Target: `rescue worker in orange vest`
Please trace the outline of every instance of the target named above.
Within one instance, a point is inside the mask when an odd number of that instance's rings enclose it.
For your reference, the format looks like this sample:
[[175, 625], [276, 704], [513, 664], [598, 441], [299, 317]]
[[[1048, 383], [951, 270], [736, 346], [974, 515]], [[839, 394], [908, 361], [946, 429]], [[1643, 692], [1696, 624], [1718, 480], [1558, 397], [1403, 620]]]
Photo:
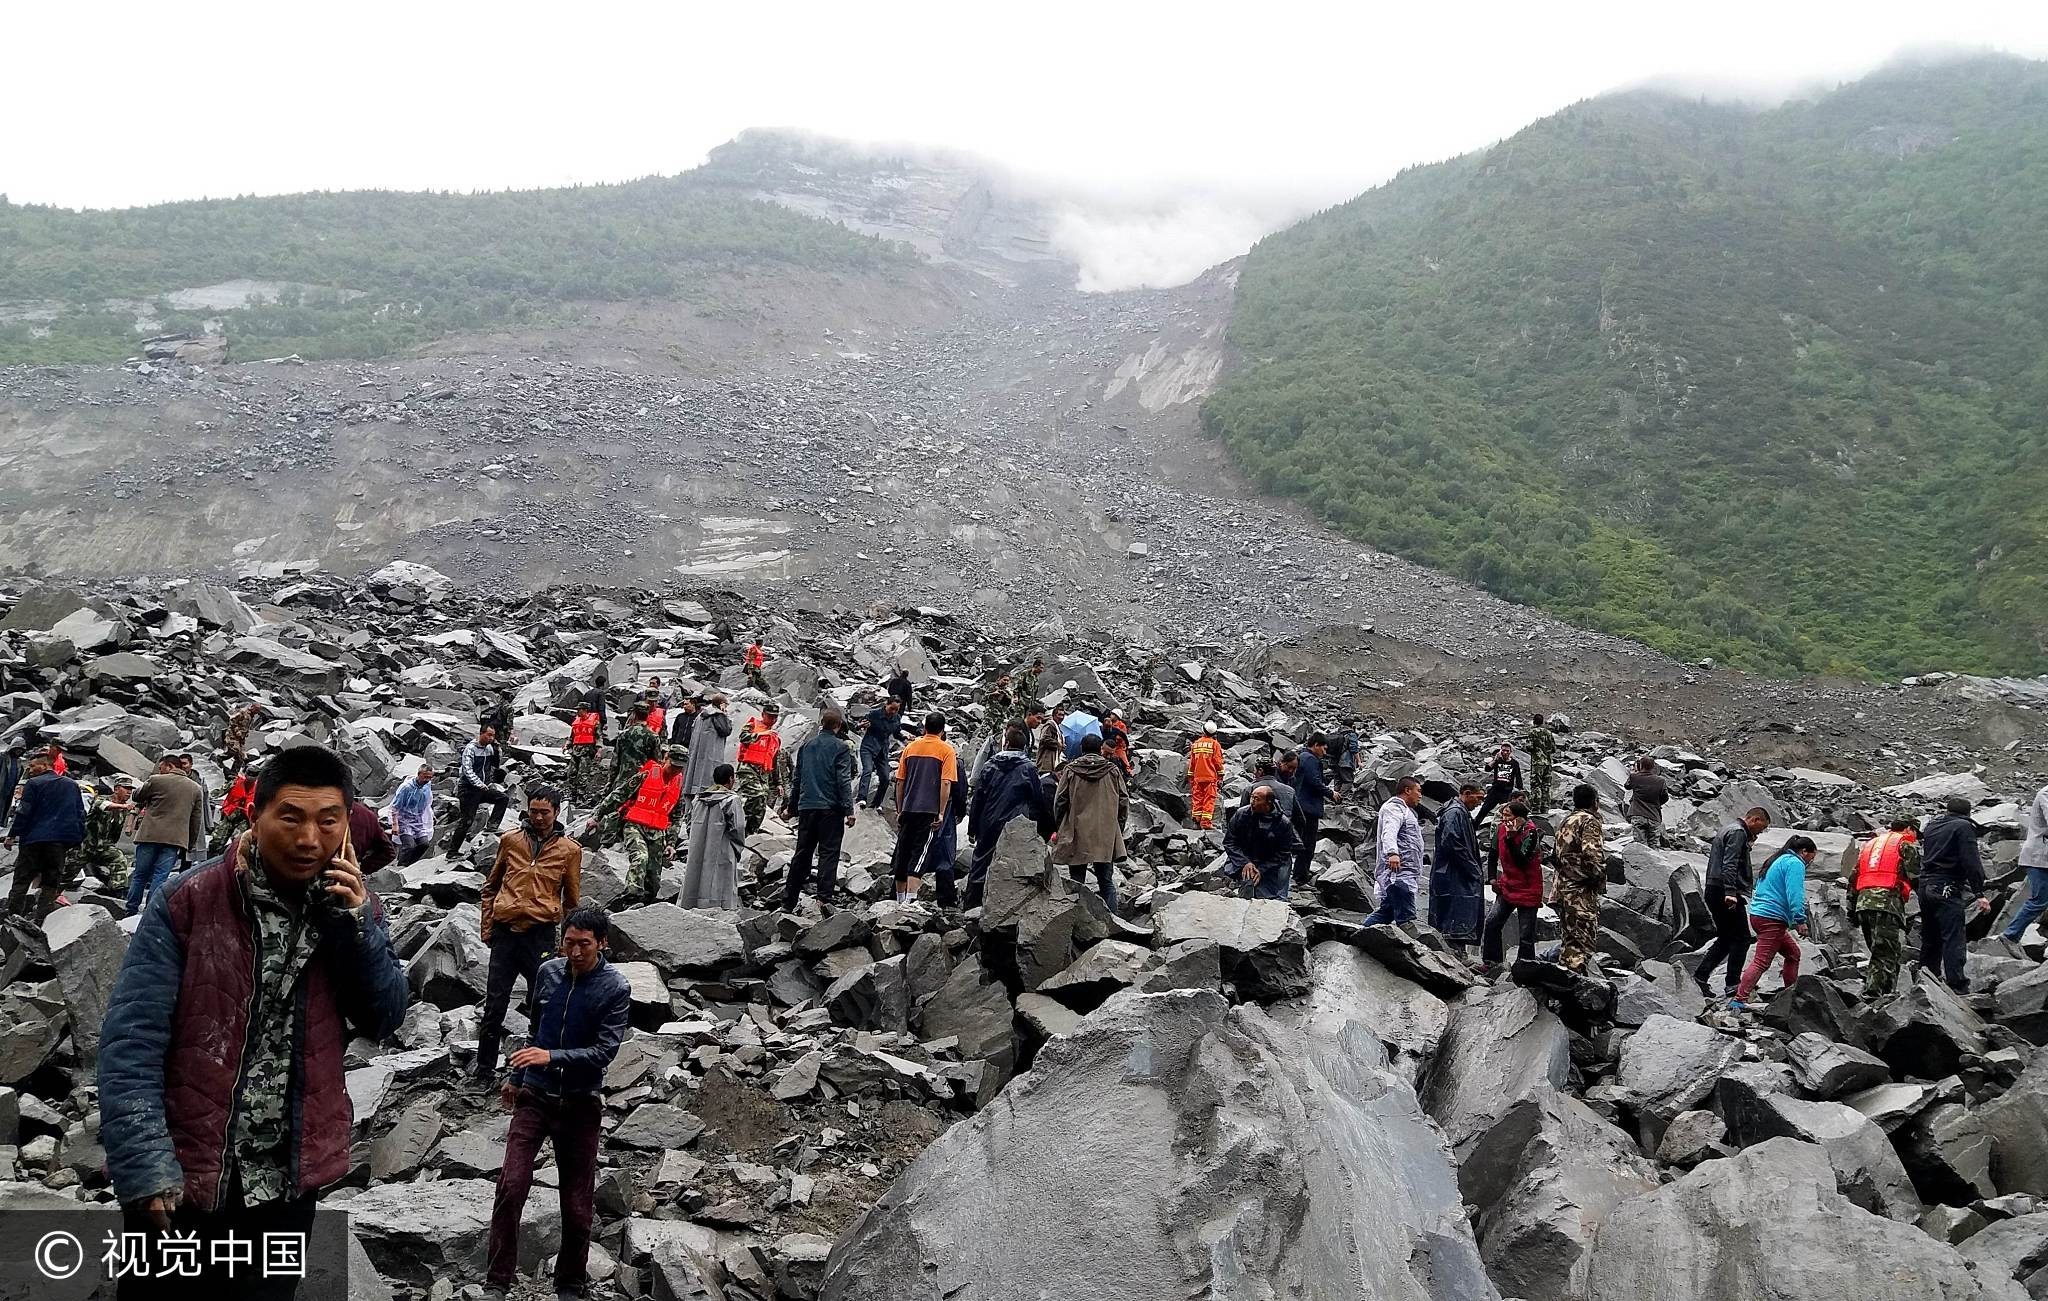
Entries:
[[1866, 998], [1878, 998], [1892, 992], [1903, 955], [1905, 902], [1911, 895], [1911, 883], [1918, 875], [1921, 858], [1915, 819], [1903, 816], [1893, 819], [1889, 830], [1870, 841], [1860, 852], [1851, 886], [1853, 909], [1871, 954], [1863, 988]]
[[648, 705], [647, 726], [658, 737], [663, 736], [669, 697], [663, 692], [660, 678], [650, 678], [649, 684], [642, 696]]
[[603, 716], [586, 701], [572, 722], [567, 773], [567, 782], [572, 797], [580, 801], [589, 798], [591, 783], [597, 774], [600, 757], [599, 735]]
[[1215, 737], [1215, 724], [1206, 723], [1202, 735], [1193, 742], [1187, 754], [1187, 777], [1189, 785], [1191, 814], [1196, 825], [1204, 829], [1212, 828], [1223, 774], [1223, 749]]
[[1119, 765], [1128, 778], [1132, 772], [1128, 723], [1124, 719], [1119, 710], [1111, 710], [1103, 725], [1103, 755]]
[[682, 752], [668, 748], [658, 760], [650, 759], [636, 772], [627, 775], [601, 798], [586, 829], [586, 838], [605, 817], [621, 818], [621, 831], [629, 865], [626, 896], [612, 906], [616, 909], [632, 899], [645, 903], [654, 902], [671, 855], [681, 818], [684, 783]]
[[255, 777], [247, 768], [236, 774], [223, 801], [220, 819], [215, 823], [209, 838], [209, 852], [220, 853], [236, 834], [248, 827], [253, 808]]
[[741, 730], [738, 749], [738, 790], [742, 798], [747, 835], [760, 832], [771, 799], [779, 799], [782, 783], [778, 764], [781, 742], [778, 730], [779, 712], [775, 705], [766, 705], [760, 717], [749, 722]]
[[748, 682], [751, 687], [765, 692], [768, 688], [763, 672], [767, 659], [763, 643], [757, 635], [745, 652], [743, 663], [746, 670]]

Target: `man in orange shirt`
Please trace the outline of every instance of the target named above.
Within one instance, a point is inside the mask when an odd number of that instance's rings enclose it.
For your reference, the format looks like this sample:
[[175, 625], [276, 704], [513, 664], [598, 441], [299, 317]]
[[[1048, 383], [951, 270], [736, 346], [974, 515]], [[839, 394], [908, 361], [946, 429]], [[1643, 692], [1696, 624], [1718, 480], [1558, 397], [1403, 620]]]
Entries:
[[1191, 813], [1195, 824], [1202, 829], [1212, 829], [1223, 772], [1223, 749], [1215, 737], [1215, 724], [1206, 723], [1202, 735], [1194, 741], [1188, 750], [1187, 763]]
[[[897, 766], [898, 837], [892, 864], [897, 902], [915, 901], [921, 888], [921, 878], [915, 874], [928, 842], [941, 817], [950, 809], [953, 788], [958, 778], [957, 753], [944, 739], [947, 718], [936, 712], [926, 720], [924, 734], [904, 749]], [[951, 873], [940, 874], [939, 902], [942, 907], [956, 907], [957, 898]]]

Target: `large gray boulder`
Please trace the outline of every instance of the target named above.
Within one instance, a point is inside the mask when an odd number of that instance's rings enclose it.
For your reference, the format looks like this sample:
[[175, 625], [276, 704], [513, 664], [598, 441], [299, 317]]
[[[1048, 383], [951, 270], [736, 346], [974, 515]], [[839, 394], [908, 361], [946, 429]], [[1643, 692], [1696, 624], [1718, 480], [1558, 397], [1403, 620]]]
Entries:
[[1224, 971], [1241, 997], [1262, 1002], [1306, 993], [1311, 983], [1307, 965], [1307, 934], [1297, 914], [1285, 901], [1195, 893], [1177, 896], [1155, 909], [1155, 945], [1162, 948], [1191, 940], [1211, 940], [1220, 946]]
[[1491, 1301], [1497, 1294], [1484, 1275], [1441, 1137], [1385, 1063], [1378, 1038], [1334, 997], [1263, 1011], [1202, 991], [1117, 995], [1066, 1037], [1043, 1046], [1033, 1070], [931, 1145], [832, 1251], [821, 1290], [823, 1301], [1001, 1301], [1040, 1296], [1072, 1301], [1184, 1301], [1189, 1297], [1381, 1298], [1385, 1301]]
[[1994, 992], [1995, 1008], [1994, 1018], [1998, 1023], [2009, 1027], [2034, 1044], [2048, 1043], [2048, 963], [2031, 967], [2023, 974], [1999, 982]]
[[1862, 1210], [1836, 1191], [1836, 1173], [1822, 1147], [1777, 1137], [1724, 1160], [1709, 1161], [1667, 1186], [1619, 1204], [1599, 1231], [1587, 1273], [1586, 1301], [1725, 1301], [1735, 1298], [1797, 1298], [1804, 1301], [2016, 1301], [2027, 1295], [2015, 1283], [1974, 1273], [1957, 1251], [1908, 1226]]
[[1346, 942], [1326, 941], [1315, 946], [1310, 955], [1311, 977], [1316, 991], [1341, 991], [1359, 1020], [1369, 1026], [1385, 1048], [1394, 1072], [1413, 1086], [1435, 1057], [1441, 1040], [1450, 1023], [1451, 1009], [1444, 1001], [1422, 987], [1391, 972], [1375, 958]]
[[1733, 1141], [1744, 1148], [1777, 1137], [1789, 1137], [1822, 1146], [1837, 1174], [1837, 1190], [1861, 1208], [1905, 1223], [1916, 1223], [1923, 1209], [1904, 1166], [1886, 1134], [1874, 1122], [1843, 1103], [1811, 1100], [1723, 1087], [1718, 1098]]
[[1971, 1235], [1958, 1246], [1958, 1252], [1984, 1276], [2017, 1279], [2024, 1285], [2029, 1295], [2038, 1298], [2048, 1294], [2048, 1211], [2022, 1215], [1993, 1223]]
[[1818, 1098], [1835, 1099], [1889, 1082], [1890, 1070], [1881, 1059], [1854, 1046], [1832, 1042], [1816, 1032], [1797, 1034], [1787, 1046], [1788, 1060], [1802, 1089]]
[[1036, 989], [1070, 967], [1089, 947], [1116, 934], [1116, 923], [1093, 893], [1080, 891], [1051, 864], [1049, 852], [1027, 820], [1018, 819], [1005, 826], [986, 881], [981, 924], [984, 965], [1015, 994]]
[[106, 909], [98, 905], [80, 903], [56, 909], [43, 922], [44, 934], [71, 1019], [73, 1044], [83, 1065], [96, 1064], [100, 1030], [125, 954], [129, 937]]
[[[496, 1183], [482, 1178], [378, 1184], [343, 1202], [329, 1202], [347, 1213], [350, 1226], [381, 1275], [424, 1287], [438, 1278], [459, 1275], [480, 1276], [484, 1268]], [[561, 1226], [557, 1198], [538, 1188], [524, 1206], [519, 1237], [521, 1270], [532, 1272], [558, 1246]]]
[[1632, 1138], [1571, 1096], [1543, 1086], [1513, 1105], [1467, 1152], [1459, 1167], [1459, 1185], [1466, 1202], [1480, 1210], [1474, 1222], [1483, 1260], [1494, 1284], [1504, 1293], [1531, 1301], [1563, 1301], [1583, 1294], [1583, 1273], [1596, 1230], [1617, 1203], [1658, 1187], [1656, 1166], [1642, 1158]]
[[617, 961], [650, 961], [665, 974], [715, 974], [744, 960], [745, 950], [734, 914], [684, 909], [669, 903], [656, 903], [618, 912], [611, 918], [611, 948]]
[[1915, 967], [1913, 982], [1862, 1012], [1856, 1025], [1863, 1045], [1893, 1068], [1896, 1075], [1933, 1080], [1957, 1073], [1966, 1057], [1982, 1056], [1987, 1050], [1983, 1022], [1966, 1003], [1930, 972]]
[[1992, 1147], [1991, 1174], [1999, 1193], [2025, 1192], [2048, 1198], [2048, 1049], [2036, 1050], [2022, 1074], [2004, 1093], [1975, 1110]]
[[1506, 985], [1469, 999], [1453, 1010], [1436, 1059], [1420, 1090], [1423, 1107], [1441, 1126], [1460, 1155], [1497, 1122], [1509, 1107], [1538, 1088], [1563, 1089], [1570, 1069], [1569, 1034], [1560, 1019], [1539, 1005], [1533, 994], [1520, 986]]
[[944, 986], [923, 1003], [919, 1013], [923, 1037], [928, 1040], [951, 1036], [959, 1038], [959, 1055], [965, 1060], [984, 1060], [1006, 1080], [1016, 1064], [1014, 1014], [1010, 998], [1001, 983], [988, 978], [977, 956], [970, 955], [953, 968]]
[[1712, 1092], [1718, 1079], [1741, 1055], [1742, 1041], [1703, 1025], [1660, 1015], [1650, 1017], [1623, 1045], [1617, 1080], [1621, 1103], [1635, 1114], [1643, 1150], [1655, 1151], [1665, 1126], [1680, 1113], [1699, 1107]]

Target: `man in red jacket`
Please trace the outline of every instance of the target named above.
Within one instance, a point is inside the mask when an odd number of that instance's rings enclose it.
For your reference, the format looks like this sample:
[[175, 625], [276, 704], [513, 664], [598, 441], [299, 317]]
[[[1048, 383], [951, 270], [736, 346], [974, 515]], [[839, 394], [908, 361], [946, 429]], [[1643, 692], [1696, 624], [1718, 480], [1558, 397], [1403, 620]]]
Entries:
[[320, 1192], [349, 1174], [353, 1113], [345, 1081], [347, 1045], [352, 1035], [378, 1041], [396, 1032], [406, 1010], [408, 981], [392, 950], [381, 902], [367, 889], [347, 842], [352, 783], [346, 763], [324, 747], [308, 745], [283, 750], [263, 769], [254, 795], [252, 828], [232, 842], [225, 856], [181, 874], [149, 897], [125, 957], [101, 1032], [98, 1067], [99, 1140], [130, 1231], [152, 1237], [170, 1230], [198, 1235], [201, 1278], [122, 1278], [121, 1296], [192, 1295], [290, 1297], [292, 1280], [238, 1274], [209, 1247], [215, 1240], [308, 1232]]
[[1538, 910], [1543, 894], [1541, 861], [1542, 839], [1540, 822], [1530, 817], [1526, 798], [1518, 794], [1508, 804], [1495, 833], [1495, 900], [1482, 932], [1481, 955], [1485, 971], [1500, 965], [1504, 957], [1504, 928], [1511, 915], [1517, 919], [1519, 960], [1534, 960]]

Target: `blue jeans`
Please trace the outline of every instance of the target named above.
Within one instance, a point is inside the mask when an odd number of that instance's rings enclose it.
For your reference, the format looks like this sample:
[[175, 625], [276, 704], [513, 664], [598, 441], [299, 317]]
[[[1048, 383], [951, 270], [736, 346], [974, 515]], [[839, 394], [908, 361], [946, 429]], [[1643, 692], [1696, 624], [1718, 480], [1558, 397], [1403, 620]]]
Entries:
[[1067, 869], [1070, 879], [1078, 886], [1085, 886], [1089, 866], [1092, 866], [1100, 896], [1107, 907], [1114, 913], [1118, 904], [1115, 866], [1111, 863], [1099, 863], [1091, 865], [1072, 864]]
[[1415, 892], [1413, 887], [1399, 881], [1391, 881], [1377, 907], [1362, 923], [1367, 926], [1383, 924], [1399, 925], [1415, 920]]
[[138, 913], [150, 895], [176, 868], [181, 851], [177, 846], [157, 843], [138, 843], [135, 848], [134, 860], [126, 903], [130, 915]]
[[2003, 933], [2003, 938], [2009, 941], [2017, 942], [2028, 927], [2048, 909], [2048, 868], [2028, 868], [2030, 894], [2013, 921]]
[[871, 807], [879, 807], [888, 790], [890, 766], [886, 752], [880, 753], [864, 748], [859, 753], [860, 769], [855, 799], [856, 805], [869, 803], [868, 796], [870, 777], [879, 779], [875, 791], [875, 797]]
[[1273, 865], [1257, 865], [1261, 877], [1256, 885], [1245, 885], [1241, 875], [1237, 876], [1239, 894], [1243, 897], [1287, 900], [1290, 896], [1290, 882], [1292, 863], [1288, 858], [1281, 858]]

